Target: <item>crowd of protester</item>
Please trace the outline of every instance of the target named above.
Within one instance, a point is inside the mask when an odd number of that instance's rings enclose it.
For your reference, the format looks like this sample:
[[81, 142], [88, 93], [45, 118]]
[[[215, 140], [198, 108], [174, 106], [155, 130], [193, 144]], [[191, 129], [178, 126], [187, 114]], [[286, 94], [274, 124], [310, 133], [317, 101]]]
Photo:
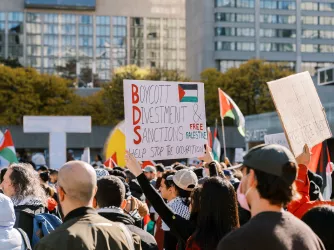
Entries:
[[305, 148], [304, 153], [296, 159], [287, 148], [277, 145], [260, 145], [250, 150], [245, 156], [242, 164], [232, 166], [227, 159], [221, 163], [214, 161], [209, 146], [201, 160], [202, 166], [188, 166], [178, 163], [168, 166], [160, 164], [143, 168], [133, 155], [126, 153], [126, 168], [117, 167], [109, 168], [103, 166], [101, 157], [97, 157], [91, 165], [82, 161], [70, 160], [58, 170], [50, 169], [44, 164], [14, 163], [0, 171], [0, 249], [13, 250], [35, 249], [40, 250], [63, 249], [61, 250], [92, 249], [195, 250], [273, 249], [302, 250], [334, 249], [334, 207], [332, 201], [324, 201], [319, 191], [322, 187], [321, 177], [306, 168], [311, 158], [309, 150]]

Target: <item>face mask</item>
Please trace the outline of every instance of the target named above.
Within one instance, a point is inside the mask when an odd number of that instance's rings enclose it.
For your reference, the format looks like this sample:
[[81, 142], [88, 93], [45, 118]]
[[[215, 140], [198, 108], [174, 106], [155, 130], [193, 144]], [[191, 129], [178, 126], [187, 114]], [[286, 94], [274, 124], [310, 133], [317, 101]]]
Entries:
[[247, 201], [247, 195], [251, 189], [252, 187], [249, 188], [246, 192], [246, 194], [241, 193], [240, 188], [242, 184], [242, 182], [240, 182], [240, 183], [237, 190], [237, 198], [239, 203], [242, 208], [248, 211], [250, 211], [250, 209], [249, 205]]

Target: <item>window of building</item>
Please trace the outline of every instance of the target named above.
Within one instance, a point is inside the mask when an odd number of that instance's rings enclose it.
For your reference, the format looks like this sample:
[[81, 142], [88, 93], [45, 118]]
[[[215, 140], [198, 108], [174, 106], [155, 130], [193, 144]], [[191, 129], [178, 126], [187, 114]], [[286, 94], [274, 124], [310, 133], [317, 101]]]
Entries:
[[310, 39], [319, 38], [319, 31], [317, 30], [304, 30], [306, 29], [302, 30], [302, 38], [306, 38]]
[[319, 51], [319, 45], [317, 44], [302, 44], [301, 47], [301, 52], [308, 53], [318, 53]]
[[6, 14], [4, 12], [0, 12], [0, 57], [4, 58], [5, 56], [5, 40], [6, 24]]
[[216, 36], [238, 36], [251, 37], [255, 36], [255, 29], [253, 28], [237, 28], [221, 27], [217, 27], [219, 28], [215, 28], [215, 32]]
[[319, 33], [319, 38], [324, 39], [334, 39], [334, 31], [322, 30], [320, 30]]
[[296, 16], [288, 15], [273, 15], [269, 14], [267, 15], [261, 15], [260, 18], [260, 22], [264, 23], [281, 24], [295, 24], [296, 22]]
[[322, 11], [334, 11], [334, 3], [319, 3], [319, 10]]
[[234, 22], [235, 20], [235, 13], [215, 13], [215, 21], [218, 22]]
[[260, 46], [260, 51], [267, 52], [296, 52], [296, 45], [294, 44], [276, 43], [261, 43]]
[[296, 8], [296, 2], [294, 1], [284, 1], [266, 0], [261, 0], [260, 3], [260, 8], [267, 9], [276, 9], [291, 10], [295, 10]]
[[333, 66], [333, 62], [320, 62], [322, 63], [316, 62], [302, 62], [301, 67], [302, 67], [302, 71], [309, 71], [312, 76], [315, 75], [315, 74], [319, 68], [324, 68], [328, 67]]
[[260, 36], [263, 37], [270, 37], [287, 38], [295, 38], [296, 36], [296, 30], [286, 29], [260, 29]]
[[241, 64], [245, 63], [245, 61], [241, 61], [227, 60], [223, 60], [219, 61], [219, 70], [223, 73], [227, 71], [228, 69], [232, 68], [236, 68], [240, 67]]
[[302, 2], [301, 4], [301, 8], [302, 10], [317, 11], [318, 9], [318, 3], [310, 2]]
[[326, 17], [320, 16], [319, 19], [319, 24], [322, 25], [334, 25], [334, 17]]
[[235, 0], [215, 0], [215, 7], [235, 7]]
[[316, 16], [302, 16], [302, 23], [304, 24], [317, 25], [318, 23], [318, 17]]
[[243, 8], [254, 8], [255, 5], [254, 0], [236, 0], [236, 7]]
[[215, 43], [215, 49], [218, 51], [222, 50], [225, 51], [255, 51], [255, 45], [254, 43], [240, 42], [232, 42], [218, 41], [216, 42]]
[[322, 53], [334, 53], [334, 45], [322, 44], [320, 45], [319, 46], [319, 52]]

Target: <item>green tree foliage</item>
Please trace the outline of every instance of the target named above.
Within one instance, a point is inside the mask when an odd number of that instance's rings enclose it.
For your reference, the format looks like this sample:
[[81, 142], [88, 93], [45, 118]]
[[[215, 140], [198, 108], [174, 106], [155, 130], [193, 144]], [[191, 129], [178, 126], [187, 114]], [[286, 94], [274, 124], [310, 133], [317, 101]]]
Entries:
[[[275, 108], [266, 83], [293, 74], [293, 72], [289, 70], [283, 65], [272, 64], [261, 60], [251, 60], [241, 65], [239, 68], [230, 68], [226, 73], [221, 73], [215, 69], [207, 69], [202, 72], [201, 77], [202, 80], [205, 84], [205, 93], [207, 121], [209, 125], [215, 125], [215, 118], [219, 118], [219, 108], [217, 87], [218, 89], [219, 87], [231, 97], [239, 107], [244, 115], [248, 115], [274, 111]], [[227, 126], [232, 121], [227, 121]]]
[[40, 74], [33, 69], [27, 68], [18, 68], [14, 69], [6, 66], [0, 66], [0, 124], [7, 125], [9, 124], [18, 125], [22, 124], [24, 114], [25, 115], [68, 115], [68, 110], [77, 97], [74, 93], [72, 89], [68, 88], [69, 84], [66, 80], [55, 76], [43, 75]]
[[18, 59], [17, 58], [11, 59], [13, 58], [4, 59], [6, 58], [0, 58], [0, 64], [2, 64], [9, 67], [14, 68], [18, 68], [22, 67], [22, 66]]

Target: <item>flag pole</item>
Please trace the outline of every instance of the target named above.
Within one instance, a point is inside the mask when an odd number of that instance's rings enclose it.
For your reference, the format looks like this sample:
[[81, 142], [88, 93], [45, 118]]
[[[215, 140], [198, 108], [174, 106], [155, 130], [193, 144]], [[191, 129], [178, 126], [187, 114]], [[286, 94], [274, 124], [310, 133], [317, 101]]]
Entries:
[[226, 152], [226, 148], [225, 133], [224, 120], [225, 119], [221, 118], [222, 127], [223, 141], [224, 156], [223, 162], [224, 161], [225, 163], [225, 159], [227, 156]]

